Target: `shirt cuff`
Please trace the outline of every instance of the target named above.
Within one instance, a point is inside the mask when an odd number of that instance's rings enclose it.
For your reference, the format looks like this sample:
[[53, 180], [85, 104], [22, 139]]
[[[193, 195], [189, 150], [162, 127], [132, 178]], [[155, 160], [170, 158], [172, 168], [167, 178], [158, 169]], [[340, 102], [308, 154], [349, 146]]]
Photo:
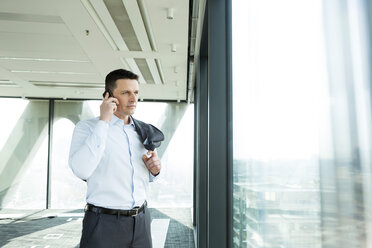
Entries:
[[155, 176], [149, 171], [149, 180], [150, 182], [154, 182], [157, 181], [160, 175], [161, 171]]

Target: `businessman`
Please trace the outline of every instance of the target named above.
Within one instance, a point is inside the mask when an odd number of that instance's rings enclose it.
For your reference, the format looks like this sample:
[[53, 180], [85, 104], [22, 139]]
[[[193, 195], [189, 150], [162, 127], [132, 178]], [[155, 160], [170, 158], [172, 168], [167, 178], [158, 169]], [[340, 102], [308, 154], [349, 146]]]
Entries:
[[110, 72], [106, 77], [104, 98], [100, 106], [100, 116], [96, 118], [79, 122], [76, 126], [73, 134], [69, 158], [69, 164], [74, 174], [87, 182], [86, 206], [80, 243], [80, 248], [141, 247], [145, 248], [152, 247], [150, 223], [151, 219], [146, 200], [149, 183], [157, 179], [161, 169], [161, 162], [156, 152], [145, 148], [145, 143], [140, 131], [147, 133], [149, 127], [155, 127], [136, 120], [132, 117], [136, 109], [139, 91], [138, 76], [130, 71], [120, 69]]

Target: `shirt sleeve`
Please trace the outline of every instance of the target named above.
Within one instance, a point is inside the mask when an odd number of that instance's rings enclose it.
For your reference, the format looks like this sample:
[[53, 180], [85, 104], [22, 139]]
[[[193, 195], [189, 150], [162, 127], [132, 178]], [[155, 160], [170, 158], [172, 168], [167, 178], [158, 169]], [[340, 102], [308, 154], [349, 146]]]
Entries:
[[75, 128], [73, 134], [70, 151], [69, 158], [69, 165], [75, 175], [81, 179], [85, 180], [91, 176], [97, 167], [104, 153], [109, 124], [99, 119], [95, 126], [91, 127], [88, 122], [83, 121], [78, 123]]

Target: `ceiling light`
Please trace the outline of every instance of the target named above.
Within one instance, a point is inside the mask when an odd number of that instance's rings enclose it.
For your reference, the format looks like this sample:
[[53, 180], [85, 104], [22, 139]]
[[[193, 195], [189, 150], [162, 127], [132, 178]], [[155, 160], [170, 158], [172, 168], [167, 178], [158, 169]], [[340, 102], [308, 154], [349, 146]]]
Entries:
[[17, 85], [13, 82], [9, 80], [0, 80], [0, 87], [20, 87]]
[[90, 61], [82, 60], [67, 59], [63, 59], [45, 58], [36, 58], [18, 57], [0, 57], [0, 60], [13, 60], [30, 61], [34, 61], [51, 62], [72, 62], [83, 63], [87, 63]]
[[168, 8], [167, 11], [167, 19], [171, 19], [170, 20], [174, 19], [174, 12], [173, 8]]

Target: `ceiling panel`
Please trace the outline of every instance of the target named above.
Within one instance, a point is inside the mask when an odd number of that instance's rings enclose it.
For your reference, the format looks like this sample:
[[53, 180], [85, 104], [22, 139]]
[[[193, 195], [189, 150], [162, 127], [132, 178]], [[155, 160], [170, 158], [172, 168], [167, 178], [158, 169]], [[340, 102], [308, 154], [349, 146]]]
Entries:
[[[105, 75], [112, 70], [120, 68], [127, 68], [141, 74], [140, 86], [141, 98], [145, 99], [178, 100], [186, 100], [188, 53], [189, 0], [172, 1], [132, 0], [66, 0], [62, 1], [54, 0], [1, 0], [0, 5], [0, 80], [8, 80], [21, 87], [17, 88], [8, 83], [0, 87], [0, 96], [44, 97], [79, 98], [101, 98]], [[172, 20], [167, 18], [167, 8], [172, 8], [175, 12]], [[81, 88], [76, 91], [76, 86]], [[175, 51], [172, 52], [172, 44]]]

